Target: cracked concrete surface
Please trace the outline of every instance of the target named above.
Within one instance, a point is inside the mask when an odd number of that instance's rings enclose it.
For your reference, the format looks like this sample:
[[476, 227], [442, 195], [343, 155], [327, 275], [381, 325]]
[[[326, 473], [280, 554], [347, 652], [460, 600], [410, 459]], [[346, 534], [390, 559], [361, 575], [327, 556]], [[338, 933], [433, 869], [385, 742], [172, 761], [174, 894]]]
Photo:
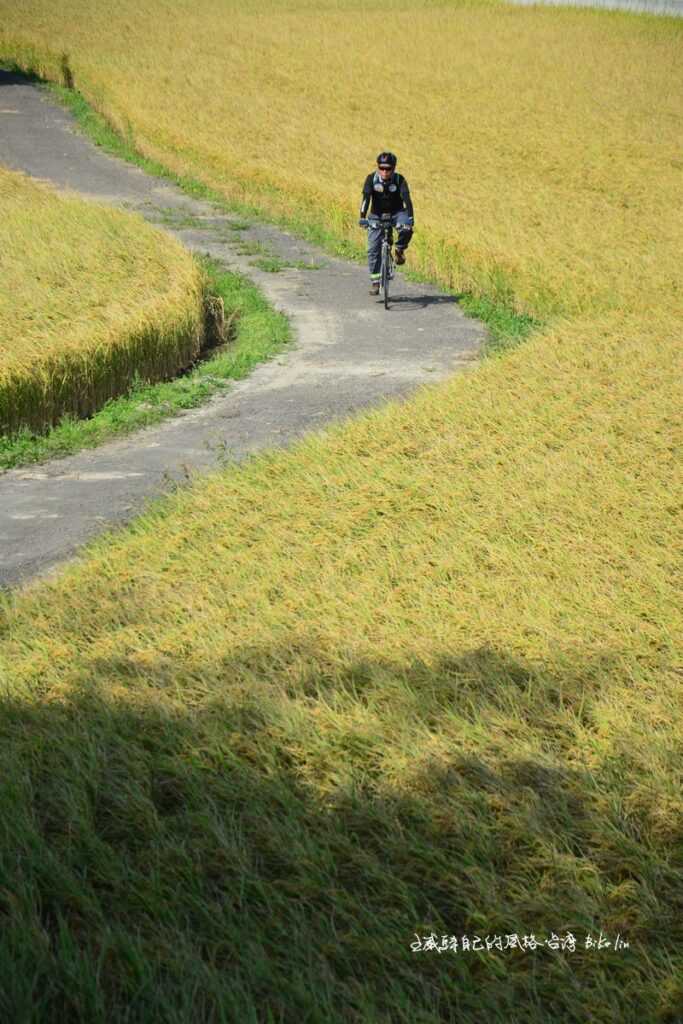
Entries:
[[[284, 231], [260, 224], [238, 231], [230, 229], [236, 220], [123, 162], [103, 153], [77, 132], [71, 116], [21, 78], [0, 71], [0, 160], [7, 166], [92, 199], [133, 210], [178, 237], [192, 250], [209, 253], [227, 267], [249, 275], [273, 304], [290, 318], [296, 343], [202, 407], [120, 440], [36, 467], [9, 471], [0, 477], [0, 586], [15, 585], [51, 570], [102, 529], [128, 521], [173, 481], [183, 481], [189, 474], [216, 468], [227, 456], [236, 462], [262, 449], [289, 444], [308, 431], [384, 401], [409, 395], [419, 386], [445, 378], [475, 361], [486, 331], [481, 324], [464, 316], [453, 298], [428, 285], [411, 283], [399, 275], [395, 282], [395, 299], [389, 311], [369, 295], [366, 268], [333, 257]], [[259, 246], [288, 263], [315, 263], [319, 270], [289, 268], [274, 274], [257, 269], [244, 245]], [[359, 189], [365, 170], [359, 167]]]

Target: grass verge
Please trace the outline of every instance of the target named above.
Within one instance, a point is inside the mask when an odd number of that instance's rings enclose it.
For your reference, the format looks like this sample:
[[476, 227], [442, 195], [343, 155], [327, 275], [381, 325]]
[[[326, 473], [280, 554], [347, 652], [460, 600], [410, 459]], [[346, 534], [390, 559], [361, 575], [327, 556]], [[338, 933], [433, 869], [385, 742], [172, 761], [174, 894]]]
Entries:
[[26, 428], [13, 436], [0, 437], [0, 468], [8, 469], [74, 453], [83, 448], [95, 447], [108, 440], [156, 423], [181, 411], [196, 407], [218, 392], [228, 388], [231, 381], [244, 378], [254, 366], [278, 352], [291, 340], [291, 334], [286, 318], [271, 307], [256, 287], [243, 276], [223, 269], [213, 260], [201, 258], [202, 268], [207, 280], [207, 291], [223, 299], [227, 320], [231, 322], [231, 340], [220, 351], [202, 360], [189, 372], [174, 380], [152, 384], [139, 379], [127, 394], [111, 401], [86, 421], [67, 416], [45, 435], [37, 435]]

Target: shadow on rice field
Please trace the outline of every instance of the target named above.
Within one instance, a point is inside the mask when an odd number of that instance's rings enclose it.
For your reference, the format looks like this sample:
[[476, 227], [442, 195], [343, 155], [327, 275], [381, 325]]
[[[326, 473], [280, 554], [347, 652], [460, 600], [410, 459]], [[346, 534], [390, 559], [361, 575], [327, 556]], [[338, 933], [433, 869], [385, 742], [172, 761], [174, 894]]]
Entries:
[[[423, 664], [357, 663], [343, 670], [322, 667], [319, 650], [284, 645], [276, 650], [246, 649], [190, 671], [197, 708], [176, 703], [191, 683], [161, 655], [144, 667], [120, 657], [92, 663], [73, 689], [37, 704], [6, 698], [0, 706], [3, 888], [0, 956], [15, 965], [0, 994], [3, 1017], [15, 1021], [82, 1020], [97, 1021], [417, 1021], [510, 1022], [522, 1004], [526, 1021], [680, 1021], [683, 878], [672, 847], [648, 823], [649, 807], [627, 811], [623, 798], [630, 785], [627, 754], [618, 764], [608, 747], [583, 768], [556, 753], [572, 743], [570, 723], [591, 732], [591, 706], [615, 667], [611, 658], [564, 673], [530, 667], [488, 648]], [[533, 935], [541, 948], [437, 953], [410, 949], [422, 937]], [[400, 771], [387, 770], [383, 717], [399, 723], [397, 708], [412, 709], [402, 725], [414, 733]], [[444, 757], [430, 751], [430, 731], [443, 727], [444, 717], [460, 718], [470, 740]], [[500, 715], [515, 715], [528, 726], [527, 742], [518, 745], [480, 723]], [[585, 949], [586, 934], [613, 942], [619, 932], [629, 948]], [[549, 949], [544, 940], [571, 932], [577, 942], [574, 951]], [[301, 656], [310, 667], [287, 685], [287, 666]]]

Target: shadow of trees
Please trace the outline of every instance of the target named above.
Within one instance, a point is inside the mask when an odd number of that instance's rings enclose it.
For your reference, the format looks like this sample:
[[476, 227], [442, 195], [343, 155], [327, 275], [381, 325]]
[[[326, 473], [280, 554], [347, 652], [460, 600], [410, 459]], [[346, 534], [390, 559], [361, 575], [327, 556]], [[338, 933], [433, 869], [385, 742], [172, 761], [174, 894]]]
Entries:
[[[295, 649], [284, 644], [279, 650], [243, 650], [222, 660], [216, 687], [216, 665], [192, 667], [197, 704], [182, 697], [181, 668], [161, 659], [142, 670], [124, 657], [99, 661], [72, 692], [40, 704], [5, 698], [0, 706], [1, 812], [0, 954], [4, 978], [0, 1000], [3, 1020], [22, 1021], [496, 1021], [676, 1020], [681, 992], [675, 968], [681, 953], [683, 881], [665, 845], [642, 833], [643, 823], [623, 813], [617, 784], [600, 770], [580, 770], [551, 748], [554, 709], [572, 708], [590, 725], [586, 686], [594, 686], [602, 667], [590, 666], [558, 677], [487, 649], [410, 666], [363, 662], [344, 669], [312, 667], [293, 682], [283, 672]], [[440, 954], [410, 950], [417, 935], [596, 934], [626, 932], [632, 946], [623, 952], [501, 951]], [[319, 712], [333, 704], [380, 709], [403, 699], [414, 702], [415, 748], [405, 750], [406, 772], [393, 775], [383, 762], [382, 736]], [[546, 717], [537, 746], [483, 731], [513, 709], [520, 720]], [[470, 740], [432, 757], [428, 737], [448, 715], [460, 716]]]

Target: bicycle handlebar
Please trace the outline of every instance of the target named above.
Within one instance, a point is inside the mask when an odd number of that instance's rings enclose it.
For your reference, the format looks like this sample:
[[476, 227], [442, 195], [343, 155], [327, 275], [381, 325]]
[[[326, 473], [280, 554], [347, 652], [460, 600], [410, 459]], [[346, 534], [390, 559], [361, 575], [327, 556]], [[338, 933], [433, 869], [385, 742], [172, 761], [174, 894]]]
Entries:
[[[384, 214], [379, 217], [368, 218], [363, 218], [359, 219], [359, 226], [367, 230], [371, 225], [371, 223], [381, 228], [392, 227], [392, 214]], [[411, 224], [406, 226], [402, 225], [397, 225], [397, 230], [406, 230], [413, 226]]]

